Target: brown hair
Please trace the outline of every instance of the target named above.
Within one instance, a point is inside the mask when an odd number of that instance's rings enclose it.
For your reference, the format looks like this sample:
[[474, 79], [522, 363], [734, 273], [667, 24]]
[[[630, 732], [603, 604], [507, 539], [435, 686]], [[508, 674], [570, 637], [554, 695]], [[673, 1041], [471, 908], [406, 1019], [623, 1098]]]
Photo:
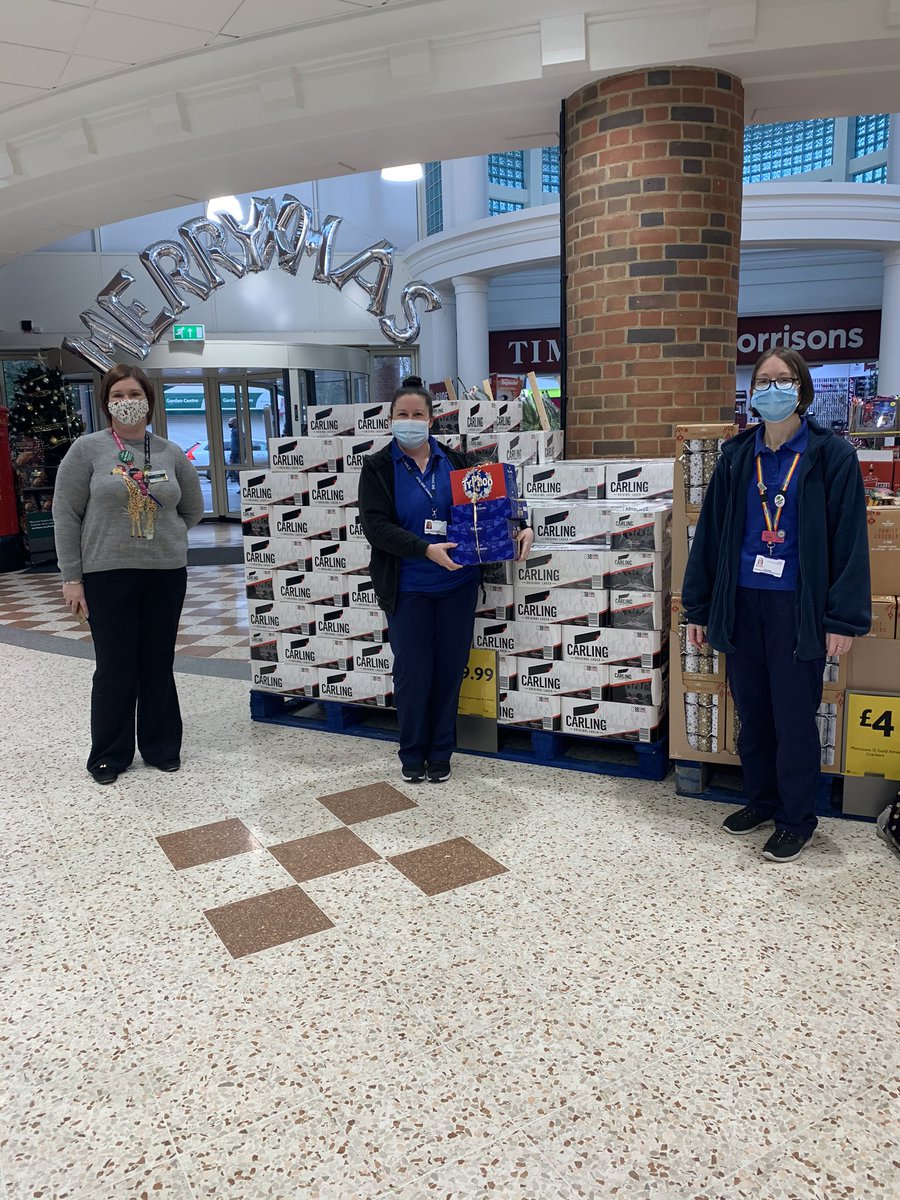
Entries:
[[118, 363], [104, 375], [101, 385], [100, 396], [100, 406], [109, 423], [112, 419], [109, 411], [109, 393], [115, 384], [126, 379], [134, 379], [140, 386], [148, 400], [149, 410], [147, 419], [148, 423], [152, 421], [155, 405], [155, 395], [153, 387], [148, 377], [140, 368]]
[[763, 363], [773, 357], [780, 360], [787, 367], [798, 382], [799, 401], [796, 411], [801, 416], [807, 412], [814, 399], [814, 386], [808, 366], [799, 353], [787, 347], [777, 346], [762, 353], [754, 366], [750, 383], [750, 403], [752, 407], [752, 394], [758, 373]]
[[430, 391], [424, 387], [420, 378], [416, 376], [411, 376], [404, 379], [400, 388], [396, 389], [392, 398], [390, 411], [392, 416], [396, 403], [401, 399], [408, 396], [418, 396], [425, 400], [429, 417], [433, 415], [433, 397]]

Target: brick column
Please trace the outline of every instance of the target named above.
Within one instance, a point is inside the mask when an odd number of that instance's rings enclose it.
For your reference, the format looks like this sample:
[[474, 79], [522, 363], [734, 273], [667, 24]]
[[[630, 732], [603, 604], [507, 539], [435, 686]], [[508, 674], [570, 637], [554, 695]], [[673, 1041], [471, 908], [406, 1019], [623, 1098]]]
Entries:
[[743, 155], [743, 87], [734, 76], [708, 69], [676, 68], [639, 71], [588, 85], [567, 100], [565, 173], [566, 203], [568, 457], [593, 457], [611, 454], [671, 454], [672, 427], [679, 422], [719, 421], [733, 414]]

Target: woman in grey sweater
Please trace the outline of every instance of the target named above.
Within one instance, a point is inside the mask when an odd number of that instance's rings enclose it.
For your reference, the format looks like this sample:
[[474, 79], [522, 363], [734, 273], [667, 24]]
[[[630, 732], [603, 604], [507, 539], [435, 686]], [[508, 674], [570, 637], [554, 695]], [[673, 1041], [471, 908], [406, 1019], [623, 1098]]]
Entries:
[[152, 385], [142, 370], [118, 364], [103, 377], [100, 402], [110, 428], [78, 438], [58, 468], [53, 504], [56, 543], [65, 603], [73, 614], [90, 622], [96, 657], [91, 704], [91, 749], [86, 768], [98, 783], [111, 784], [132, 762], [136, 743], [145, 762], [167, 772], [179, 770], [182, 726], [173, 670], [175, 643], [186, 587], [187, 531], [202, 519], [204, 504], [196, 470], [179, 446], [147, 431], [156, 404]]

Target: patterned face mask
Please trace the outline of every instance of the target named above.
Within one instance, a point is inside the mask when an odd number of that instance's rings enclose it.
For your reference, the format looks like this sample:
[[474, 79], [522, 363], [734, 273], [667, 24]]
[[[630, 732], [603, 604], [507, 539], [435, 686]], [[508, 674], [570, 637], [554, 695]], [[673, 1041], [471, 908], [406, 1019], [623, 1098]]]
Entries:
[[145, 420], [149, 413], [149, 404], [145, 396], [140, 398], [110, 400], [108, 404], [110, 415], [124, 425], [133, 426]]

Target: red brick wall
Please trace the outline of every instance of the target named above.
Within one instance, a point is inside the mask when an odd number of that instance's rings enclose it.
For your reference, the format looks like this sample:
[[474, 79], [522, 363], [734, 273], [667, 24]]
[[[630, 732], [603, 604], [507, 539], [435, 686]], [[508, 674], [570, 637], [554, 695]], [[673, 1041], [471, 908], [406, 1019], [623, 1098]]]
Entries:
[[742, 182], [744, 108], [742, 84], [732, 75], [707, 69], [675, 68], [642, 71], [590, 84], [567, 100], [566, 203], [568, 457], [588, 458], [608, 454], [671, 455], [673, 426], [680, 422], [720, 421], [733, 415]]

